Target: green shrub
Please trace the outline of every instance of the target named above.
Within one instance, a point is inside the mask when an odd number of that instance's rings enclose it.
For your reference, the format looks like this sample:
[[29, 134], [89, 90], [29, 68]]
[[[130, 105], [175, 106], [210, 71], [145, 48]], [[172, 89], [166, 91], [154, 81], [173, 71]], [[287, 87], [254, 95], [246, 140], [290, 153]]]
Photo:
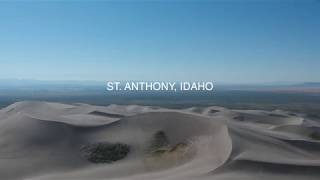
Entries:
[[130, 151], [130, 147], [128, 145], [119, 143], [113, 143], [115, 144], [107, 143], [98, 143], [96, 144], [92, 144], [83, 146], [81, 149], [82, 155], [89, 161], [93, 163], [111, 163], [119, 160], [125, 158]]

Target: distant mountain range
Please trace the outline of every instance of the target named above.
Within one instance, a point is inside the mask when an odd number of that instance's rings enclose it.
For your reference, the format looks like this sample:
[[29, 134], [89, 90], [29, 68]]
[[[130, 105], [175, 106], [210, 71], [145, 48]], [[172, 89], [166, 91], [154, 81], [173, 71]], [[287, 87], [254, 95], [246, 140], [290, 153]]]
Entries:
[[[93, 90], [104, 91], [106, 87], [106, 81], [91, 81], [69, 80], [40, 80], [20, 79], [22, 80], [16, 79], [0, 79], [0, 90], [20, 90], [18, 91], [25, 90], [30, 91], [34, 90], [39, 91], [39, 90], [54, 91], [72, 91]], [[256, 84], [229, 84], [215, 83], [215, 90], [231, 90], [268, 91], [296, 92], [305, 92], [320, 93], [320, 82], [313, 82], [291, 83], [280, 83], [274, 82], [276, 83], [270, 83], [262, 84], [264, 83]]]
[[295, 86], [302, 87], [319, 87], [320, 89], [320, 82], [304, 82], [306, 83], [298, 84]]

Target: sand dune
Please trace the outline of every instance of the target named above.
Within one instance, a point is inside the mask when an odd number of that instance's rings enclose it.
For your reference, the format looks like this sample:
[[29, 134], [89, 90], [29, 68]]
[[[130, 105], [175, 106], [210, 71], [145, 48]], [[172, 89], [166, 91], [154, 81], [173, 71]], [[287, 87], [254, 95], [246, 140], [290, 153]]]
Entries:
[[60, 180], [77, 179], [129, 179], [133, 180], [154, 179], [215, 179], [219, 180], [232, 179], [320, 179], [320, 124], [285, 111], [237, 110], [232, 110], [221, 107], [193, 108], [178, 110], [155, 107], [131, 105], [126, 106], [122, 105], [98, 106], [83, 104], [66, 104], [43, 102], [25, 102], [16, 103], [0, 110], [0, 179]]

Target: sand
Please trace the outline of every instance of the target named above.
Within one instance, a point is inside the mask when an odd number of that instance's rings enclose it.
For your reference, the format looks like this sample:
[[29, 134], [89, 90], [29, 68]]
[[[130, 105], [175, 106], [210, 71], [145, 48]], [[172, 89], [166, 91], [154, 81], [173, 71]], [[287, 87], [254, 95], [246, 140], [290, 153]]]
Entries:
[[[320, 178], [320, 123], [313, 121], [292, 113], [279, 110], [275, 111], [249, 110], [233, 110], [221, 107], [191, 108], [178, 110], [155, 107], [132, 105], [120, 105], [96, 106], [85, 104], [64, 104], [58, 103], [25, 101], [13, 104], [0, 110], [0, 179], [11, 180], [19, 179], [38, 180], [100, 180], [104, 179], [127, 180], [161, 179], [182, 180], [196, 179], [213, 180], [227, 180], [231, 179], [256, 180], [272, 179], [291, 180], [297, 179], [306, 180]], [[101, 144], [108, 145], [121, 144], [130, 147], [130, 151], [116, 160], [106, 163], [95, 163], [88, 160], [83, 151], [83, 147], [88, 147]], [[156, 134], [160, 134], [164, 145], [160, 148], [154, 148], [150, 150]]]

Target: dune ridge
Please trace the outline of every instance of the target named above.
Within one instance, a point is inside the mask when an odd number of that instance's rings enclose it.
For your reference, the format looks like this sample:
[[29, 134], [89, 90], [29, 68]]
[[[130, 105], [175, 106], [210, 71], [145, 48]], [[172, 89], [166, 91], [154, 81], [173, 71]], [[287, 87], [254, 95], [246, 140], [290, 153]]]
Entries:
[[[14, 180], [19, 179], [39, 180], [94, 179], [129, 179], [133, 180], [152, 179], [170, 179], [174, 180], [195, 179], [279, 179], [320, 179], [320, 139], [318, 135], [320, 124], [316, 121], [284, 111], [242, 110], [234, 110], [221, 107], [191, 108], [178, 110], [158, 107], [131, 105], [120, 105], [98, 106], [83, 104], [67, 104], [48, 102], [26, 101], [15, 103], [0, 110], [0, 179]], [[92, 163], [103, 159], [105, 154], [112, 156], [123, 147], [127, 147], [125, 153], [102, 163]], [[88, 150], [93, 151], [96, 159], [92, 162], [87, 159], [89, 152], [83, 153], [84, 146]], [[163, 141], [157, 148], [150, 150], [150, 146], [156, 141]]]

